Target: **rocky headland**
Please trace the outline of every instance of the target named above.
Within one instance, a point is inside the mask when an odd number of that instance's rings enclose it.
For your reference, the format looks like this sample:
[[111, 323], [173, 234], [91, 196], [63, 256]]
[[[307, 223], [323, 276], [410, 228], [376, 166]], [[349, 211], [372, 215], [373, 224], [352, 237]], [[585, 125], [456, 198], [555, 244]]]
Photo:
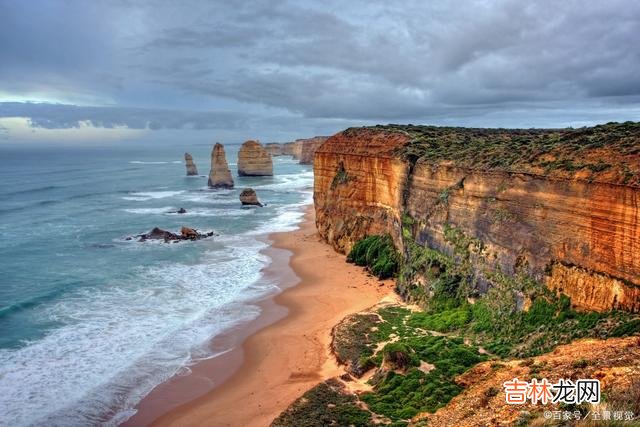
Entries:
[[185, 153], [184, 156], [185, 159], [186, 173], [187, 176], [196, 176], [198, 175], [198, 171], [196, 166], [190, 153]]
[[[525, 276], [569, 297], [575, 308], [602, 311], [617, 308], [633, 311], [640, 311], [640, 123], [622, 123], [579, 129], [547, 130], [521, 130], [442, 128], [425, 126], [385, 126], [349, 129], [332, 137], [318, 149], [316, 156], [314, 198], [319, 232], [338, 252], [349, 252], [355, 243], [367, 235], [388, 234], [407, 262], [426, 250], [433, 250], [455, 264], [466, 264], [474, 292], [482, 294], [498, 285], [497, 275], [506, 278]], [[415, 269], [402, 275], [399, 286], [406, 297], [420, 299], [429, 296], [429, 289], [422, 284], [426, 271]]]
[[600, 405], [576, 405], [570, 409], [585, 419], [598, 410], [640, 415], [640, 313], [640, 124], [627, 122], [577, 129], [531, 130], [475, 129], [393, 125], [348, 129], [329, 138], [316, 152], [314, 167], [314, 198], [318, 233], [338, 251], [347, 254], [347, 261], [365, 267], [373, 276], [396, 279], [396, 289], [405, 303], [381, 304], [347, 317], [332, 329], [331, 350], [344, 373], [322, 382], [306, 392], [273, 422], [274, 426], [294, 426], [311, 419], [325, 425], [542, 425], [546, 411], [566, 411], [561, 405], [506, 405], [502, 383], [515, 377], [522, 379], [598, 378], [601, 382], [604, 396]]
[[234, 182], [227, 162], [223, 145], [219, 143], [216, 143], [211, 154], [211, 167], [208, 182], [208, 186], [212, 188], [233, 188]]
[[271, 156], [263, 146], [257, 141], [250, 140], [243, 143], [238, 153], [238, 176], [273, 176], [273, 164]]

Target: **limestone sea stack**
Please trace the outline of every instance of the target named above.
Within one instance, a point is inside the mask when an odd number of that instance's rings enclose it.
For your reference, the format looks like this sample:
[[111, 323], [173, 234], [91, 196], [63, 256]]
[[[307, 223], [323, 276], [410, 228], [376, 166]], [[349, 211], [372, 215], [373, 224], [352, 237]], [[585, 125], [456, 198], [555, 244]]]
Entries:
[[186, 175], [189, 176], [196, 176], [198, 175], [198, 171], [196, 166], [190, 153], [185, 153], [184, 158], [185, 156], [186, 171]]
[[250, 140], [243, 143], [238, 153], [238, 176], [273, 176], [273, 165], [271, 156], [259, 142]]
[[259, 202], [256, 192], [251, 188], [245, 188], [241, 193], [239, 198], [243, 206], [246, 205], [253, 205], [261, 207], [263, 206], [263, 204]]
[[233, 188], [234, 182], [227, 162], [223, 145], [219, 143], [216, 143], [212, 151], [211, 158], [211, 169], [209, 175], [208, 186], [212, 188]]

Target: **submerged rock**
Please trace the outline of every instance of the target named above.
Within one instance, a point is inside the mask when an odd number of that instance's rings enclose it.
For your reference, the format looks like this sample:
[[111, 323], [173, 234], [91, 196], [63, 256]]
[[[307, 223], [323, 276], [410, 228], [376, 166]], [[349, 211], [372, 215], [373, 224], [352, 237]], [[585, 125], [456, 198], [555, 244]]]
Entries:
[[186, 214], [187, 212], [187, 210], [181, 207], [176, 211], [170, 211], [166, 213], [175, 214]]
[[241, 202], [243, 206], [246, 205], [253, 205], [262, 207], [264, 205], [263, 204], [259, 202], [256, 192], [251, 188], [245, 188], [241, 193], [239, 197]]
[[[213, 236], [215, 232], [200, 233], [195, 229], [183, 226], [179, 235], [175, 233], [155, 227], [148, 233], [138, 235], [138, 241], [143, 242], [149, 240], [162, 240], [166, 243], [171, 242], [187, 240], [197, 240]], [[131, 238], [127, 238], [126, 240], [131, 240]]]
[[208, 186], [212, 188], [233, 188], [234, 182], [229, 169], [225, 154], [224, 148], [222, 144], [216, 143], [212, 151], [211, 158], [211, 169], [209, 175]]
[[185, 153], [184, 158], [185, 156], [186, 171], [186, 175], [189, 176], [196, 176], [198, 175], [198, 171], [196, 166], [193, 160], [193, 158], [190, 153]]
[[273, 165], [271, 156], [259, 142], [250, 140], [243, 143], [238, 153], [238, 176], [273, 176]]

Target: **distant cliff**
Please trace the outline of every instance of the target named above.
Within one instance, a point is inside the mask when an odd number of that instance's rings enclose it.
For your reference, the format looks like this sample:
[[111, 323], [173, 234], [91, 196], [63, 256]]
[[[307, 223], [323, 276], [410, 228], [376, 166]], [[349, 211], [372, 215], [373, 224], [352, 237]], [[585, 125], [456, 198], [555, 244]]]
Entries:
[[[525, 275], [569, 296], [575, 307], [602, 311], [612, 308], [639, 311], [640, 304], [640, 124], [627, 122], [579, 129], [535, 130], [476, 129], [395, 125], [348, 129], [330, 138], [316, 150], [314, 196], [318, 229], [321, 235], [339, 251], [346, 252], [364, 235], [389, 233], [408, 262], [412, 245], [433, 249], [460, 262], [471, 263], [475, 289], [480, 293], [495, 285], [495, 277]], [[425, 271], [400, 283], [401, 291], [410, 298], [425, 282]]]
[[298, 159], [300, 164], [313, 164], [314, 157], [316, 150], [329, 138], [325, 136], [317, 136], [310, 138], [302, 139], [298, 139], [292, 143], [292, 155], [294, 159]]
[[267, 143], [265, 146], [266, 151], [272, 156], [293, 155], [294, 142], [279, 143], [272, 142], [274, 143]]

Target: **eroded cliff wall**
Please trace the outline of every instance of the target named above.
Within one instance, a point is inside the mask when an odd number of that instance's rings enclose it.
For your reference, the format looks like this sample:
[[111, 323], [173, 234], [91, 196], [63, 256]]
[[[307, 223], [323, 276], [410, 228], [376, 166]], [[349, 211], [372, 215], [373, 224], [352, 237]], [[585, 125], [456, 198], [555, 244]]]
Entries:
[[331, 137], [316, 150], [314, 164], [314, 200], [316, 212], [316, 224], [321, 235], [339, 252], [348, 252], [354, 243], [365, 235], [389, 232], [397, 238], [399, 231], [402, 189], [407, 171], [407, 163], [394, 155], [395, 150], [408, 142], [408, 137], [397, 133], [382, 132], [365, 130], [352, 132], [348, 130]]
[[[390, 233], [400, 249], [408, 239], [454, 256], [458, 245], [476, 245], [471, 257], [480, 290], [490, 285], [486, 278], [496, 271], [509, 275], [524, 272], [542, 283], [569, 296], [576, 307], [601, 311], [613, 308], [640, 311], [640, 125], [629, 129], [615, 129], [619, 134], [613, 142], [592, 141], [570, 130], [527, 133], [514, 132], [522, 153], [513, 155], [500, 144], [493, 159], [489, 152], [458, 153], [454, 150], [473, 150], [472, 143], [485, 144], [501, 138], [512, 138], [508, 130], [477, 139], [463, 132], [459, 144], [449, 131], [439, 131], [417, 141], [416, 133], [401, 129], [371, 128], [349, 129], [330, 138], [316, 152], [314, 196], [318, 229], [321, 235], [339, 251], [347, 252], [355, 242], [367, 234]], [[440, 140], [448, 138], [454, 142], [438, 145]], [[574, 154], [576, 143], [582, 151]]]

